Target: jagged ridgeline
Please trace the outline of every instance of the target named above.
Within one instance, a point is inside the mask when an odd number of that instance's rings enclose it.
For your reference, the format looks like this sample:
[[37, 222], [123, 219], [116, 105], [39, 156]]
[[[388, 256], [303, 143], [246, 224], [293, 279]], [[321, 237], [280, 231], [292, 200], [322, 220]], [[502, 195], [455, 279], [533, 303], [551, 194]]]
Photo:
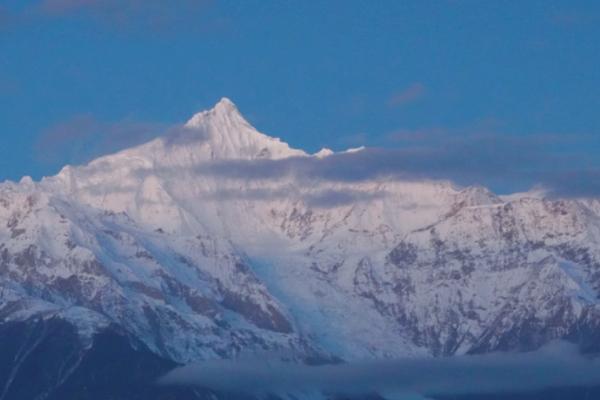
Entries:
[[[326, 149], [311, 155], [256, 131], [225, 98], [212, 109], [195, 115], [184, 125], [149, 143], [99, 158], [83, 166], [67, 166], [57, 175], [38, 182], [0, 183], [0, 399], [61, 398], [93, 398], [90, 387], [103, 387], [101, 376], [122, 376], [121, 398], [173, 398], [174, 394], [151, 390], [143, 386], [176, 365], [204, 359], [231, 358], [247, 352], [279, 351], [299, 360], [343, 360], [413, 356], [443, 356], [504, 350], [532, 350], [557, 338], [576, 342], [589, 352], [599, 350], [600, 202], [594, 199], [550, 200], [537, 191], [500, 197], [481, 187], [458, 187], [448, 182], [404, 180], [387, 177], [340, 179], [334, 172], [338, 161], [369, 150], [356, 149], [336, 154]], [[122, 372], [110, 366], [131, 362], [132, 368]], [[194, 395], [182, 389], [181, 398]]]

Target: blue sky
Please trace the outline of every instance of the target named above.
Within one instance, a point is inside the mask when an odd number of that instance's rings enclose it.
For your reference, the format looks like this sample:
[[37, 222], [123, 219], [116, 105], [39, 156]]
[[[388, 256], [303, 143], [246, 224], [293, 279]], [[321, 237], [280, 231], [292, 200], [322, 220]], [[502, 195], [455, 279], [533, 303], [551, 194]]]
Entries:
[[[600, 132], [600, 3], [595, 1], [341, 1], [95, 0], [4, 0], [0, 5], [0, 180], [55, 174], [62, 164], [79, 162], [158, 133], [166, 126], [186, 120], [193, 112], [210, 107], [223, 95], [232, 99], [251, 122], [263, 132], [281, 137], [293, 146], [316, 152], [323, 145], [337, 150], [362, 144], [389, 149], [435, 149], [425, 153], [437, 158], [441, 149], [460, 166], [450, 178], [460, 181], [469, 167], [488, 173], [476, 177], [499, 192], [525, 189], [539, 181], [575, 177], [585, 186], [600, 175]], [[519, 173], [501, 173], [507, 160], [518, 165]], [[465, 167], [464, 157], [475, 160]]]

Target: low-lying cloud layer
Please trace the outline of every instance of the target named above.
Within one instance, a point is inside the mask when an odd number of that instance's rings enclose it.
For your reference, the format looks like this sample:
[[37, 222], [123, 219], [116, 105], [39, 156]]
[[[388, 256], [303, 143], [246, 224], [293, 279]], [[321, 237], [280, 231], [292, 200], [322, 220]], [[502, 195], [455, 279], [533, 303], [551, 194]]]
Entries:
[[242, 188], [236, 189], [224, 189], [216, 191], [211, 196], [213, 200], [222, 201], [234, 200], [265, 201], [281, 200], [293, 198], [301, 200], [309, 206], [324, 208], [334, 207], [360, 203], [383, 197], [388, 194], [383, 191], [377, 191], [371, 192], [341, 188], [311, 191], [313, 192], [300, 192], [297, 187], [287, 187], [276, 189], [246, 189]]
[[503, 142], [499, 141], [496, 146], [501, 155], [493, 154], [482, 147], [430, 148], [400, 148], [396, 149], [368, 148], [358, 152], [336, 154], [324, 158], [298, 157], [276, 160], [223, 160], [204, 165], [198, 165], [195, 172], [225, 178], [245, 180], [274, 180], [293, 175], [300, 182], [320, 180], [335, 182], [359, 182], [377, 178], [411, 180], [449, 180], [461, 185], [484, 185], [500, 193], [525, 190], [538, 186], [546, 190], [550, 196], [561, 197], [583, 197], [600, 195], [600, 167], [592, 166], [586, 168], [577, 162], [570, 163], [568, 157], [548, 155], [538, 151], [510, 150], [502, 151]]
[[227, 176], [243, 176], [249, 178], [262, 178], [293, 173], [305, 177], [347, 182], [358, 181], [381, 177], [405, 179], [436, 179], [449, 180], [462, 185], [484, 185], [497, 192], [504, 193], [527, 190], [535, 186], [542, 186], [551, 196], [562, 197], [600, 196], [600, 159], [595, 155], [600, 146], [600, 137], [589, 134], [534, 134], [522, 135], [502, 133], [485, 127], [474, 127], [462, 132], [436, 128], [413, 131], [399, 131], [389, 137], [387, 147], [368, 148], [362, 152], [337, 154], [320, 160], [304, 160], [296, 159], [242, 163], [228, 162], [214, 169], [215, 173]]
[[425, 397], [430, 396], [499, 393], [516, 393], [538, 391], [555, 387], [584, 387], [600, 385], [600, 361], [580, 355], [574, 346], [564, 343], [554, 343], [538, 351], [526, 353], [494, 353], [485, 355], [396, 360], [387, 360], [311, 366], [260, 359], [232, 361], [209, 361], [175, 369], [158, 382], [167, 385], [192, 385], [222, 392], [249, 394], [249, 395], [320, 393], [351, 396], [367, 395], [376, 393], [387, 398]]
[[[600, 139], [590, 135], [560, 135], [554, 134], [520, 135], [468, 132], [464, 134], [437, 129], [411, 131], [405, 130], [389, 135], [389, 147], [367, 148], [361, 151], [337, 153], [326, 157], [293, 157], [285, 159], [229, 160], [213, 160], [209, 163], [191, 167], [195, 173], [245, 181], [260, 180], [274, 180], [293, 176], [299, 184], [311, 184], [317, 181], [349, 183], [381, 178], [388, 179], [419, 180], [427, 179], [451, 181], [461, 185], [484, 185], [498, 193], [522, 191], [538, 186], [546, 190], [551, 197], [591, 197], [600, 195], [600, 160], [595, 155], [595, 149], [600, 147]], [[161, 135], [167, 145], [182, 145], [208, 139], [202, 133], [186, 127], [126, 120], [111, 122], [100, 121], [89, 115], [80, 115], [43, 131], [37, 147], [40, 158], [52, 162], [66, 161], [77, 164], [91, 160], [95, 157], [144, 142]], [[366, 197], [359, 193], [330, 194], [314, 201], [320, 203], [342, 203]], [[259, 197], [266, 197], [267, 193], [261, 193]]]

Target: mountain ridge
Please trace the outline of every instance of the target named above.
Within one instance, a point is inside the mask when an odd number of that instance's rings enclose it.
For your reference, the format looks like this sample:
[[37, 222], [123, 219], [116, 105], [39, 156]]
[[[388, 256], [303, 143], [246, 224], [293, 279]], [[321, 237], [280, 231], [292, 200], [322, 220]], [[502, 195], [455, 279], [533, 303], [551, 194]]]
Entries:
[[197, 114], [180, 130], [137, 147], [102, 157], [80, 167], [65, 167], [58, 175], [35, 182], [28, 179], [0, 184], [0, 321], [13, 323], [58, 318], [74, 326], [85, 345], [92, 346], [94, 334], [114, 325], [161, 358], [177, 363], [214, 358], [234, 358], [248, 351], [283, 351], [298, 359], [353, 359], [448, 355], [501, 350], [529, 350], [556, 339], [568, 339], [593, 348], [595, 330], [600, 324], [600, 204], [597, 199], [546, 199], [538, 192], [499, 197], [482, 186], [460, 187], [446, 181], [376, 178], [355, 182], [333, 181], [284, 173], [272, 178], [214, 174], [211, 166], [232, 160], [259, 164], [267, 160], [301, 159], [317, 162], [336, 155], [328, 151], [310, 155], [256, 131], [246, 122], [230, 100], [221, 100], [214, 109]]

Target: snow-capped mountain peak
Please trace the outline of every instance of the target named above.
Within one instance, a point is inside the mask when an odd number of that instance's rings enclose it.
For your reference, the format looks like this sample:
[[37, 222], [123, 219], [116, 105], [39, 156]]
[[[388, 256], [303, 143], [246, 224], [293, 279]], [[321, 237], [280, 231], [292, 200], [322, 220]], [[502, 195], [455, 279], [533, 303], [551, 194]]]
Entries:
[[[239, 191], [239, 183], [214, 176], [211, 169], [215, 166], [222, 166], [228, 162], [268, 159], [272, 160], [293, 157], [309, 157], [304, 151], [291, 148], [287, 143], [259, 132], [243, 117], [231, 100], [223, 98], [211, 109], [197, 113], [184, 125], [173, 128], [163, 136], [142, 145], [96, 159], [87, 165], [76, 167], [65, 167], [57, 176], [45, 180], [44, 185], [56, 192], [65, 192], [87, 205], [116, 212], [124, 212], [143, 224], [172, 231], [194, 231], [189, 225], [196, 226], [198, 222], [197, 212], [212, 214], [218, 212], [207, 205], [229, 194]], [[188, 216], [191, 209], [197, 210]]]
[[237, 108], [237, 107], [232, 100], [226, 97], [222, 97], [215, 105], [213, 109], [214, 110], [222, 110], [226, 112], [234, 111], [239, 112]]
[[196, 138], [204, 144], [210, 155], [210, 159], [257, 159], [264, 158], [275, 159], [307, 155], [304, 151], [293, 149], [286, 143], [277, 138], [271, 137], [256, 130], [242, 115], [234, 103], [227, 98], [222, 98], [212, 109], [195, 114], [183, 127], [183, 132], [178, 132], [164, 140], [170, 144], [177, 143], [183, 139], [184, 144], [191, 137]]
[[186, 124], [189, 127], [197, 127], [202, 126], [208, 123], [207, 121], [221, 123], [226, 122], [233, 126], [248, 126], [250, 125], [241, 114], [235, 104], [228, 98], [225, 97], [220, 100], [210, 109], [200, 111], [192, 116]]

